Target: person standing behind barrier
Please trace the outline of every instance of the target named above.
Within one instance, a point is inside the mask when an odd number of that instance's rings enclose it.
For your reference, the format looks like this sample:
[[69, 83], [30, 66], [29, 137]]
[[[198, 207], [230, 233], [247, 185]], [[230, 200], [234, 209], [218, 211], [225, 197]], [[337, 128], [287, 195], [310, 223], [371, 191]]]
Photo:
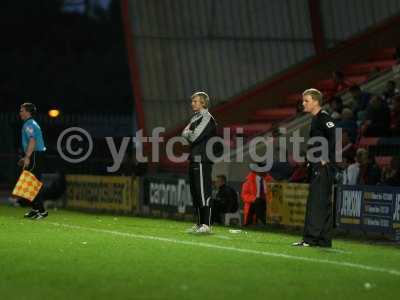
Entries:
[[191, 230], [196, 233], [211, 233], [211, 209], [212, 205], [211, 201], [212, 183], [211, 175], [213, 162], [207, 153], [207, 144], [210, 139], [216, 135], [216, 121], [208, 110], [210, 100], [208, 95], [204, 92], [196, 92], [191, 97], [191, 104], [194, 114], [189, 123], [182, 132], [182, 136], [188, 141], [190, 145], [189, 183], [194, 207], [196, 211], [197, 223], [193, 226]]
[[255, 164], [250, 164], [250, 168], [252, 171], [247, 175], [246, 180], [243, 184], [241, 192], [241, 197], [244, 203], [243, 210], [244, 220], [243, 225], [257, 224], [258, 221], [265, 225], [266, 223], [266, 205], [267, 201], [266, 197], [267, 193], [267, 183], [268, 183], [274, 180], [267, 172], [270, 170], [267, 167], [266, 163], [259, 163]]
[[[38, 124], [33, 118], [37, 112], [36, 106], [31, 103], [25, 103], [20, 106], [20, 117], [24, 122], [22, 128], [22, 145], [24, 157], [20, 159], [18, 163], [22, 168], [27, 170], [34, 174], [40, 181], [42, 172], [45, 157], [44, 157], [46, 149], [43, 138], [42, 130]], [[32, 203], [32, 209], [25, 214], [24, 217], [38, 220], [47, 217], [48, 213], [45, 209], [43, 203], [43, 186]]]
[[322, 109], [323, 96], [321, 92], [315, 89], [309, 89], [303, 92], [303, 98], [304, 112], [312, 114], [312, 118], [310, 132], [310, 139], [314, 138], [315, 140], [308, 149], [308, 156], [310, 176], [309, 193], [307, 201], [306, 212], [303, 236], [303, 240], [292, 245], [297, 246], [309, 246], [332, 247], [332, 242], [333, 220], [332, 201], [331, 201], [334, 172], [333, 172], [335, 161], [335, 125], [327, 112]]

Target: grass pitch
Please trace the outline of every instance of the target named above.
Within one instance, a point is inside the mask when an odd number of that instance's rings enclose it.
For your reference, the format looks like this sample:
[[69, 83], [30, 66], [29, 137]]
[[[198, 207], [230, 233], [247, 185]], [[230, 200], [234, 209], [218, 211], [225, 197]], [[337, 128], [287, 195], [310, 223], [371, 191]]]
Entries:
[[283, 234], [252, 231], [232, 233], [225, 227], [215, 227], [212, 235], [201, 236], [185, 233], [192, 224], [165, 220], [87, 214], [68, 211], [51, 212], [48, 218], [40, 221], [24, 220], [22, 209], [0, 206], [0, 299], [160, 299], [312, 299], [400, 299], [400, 247], [339, 240], [335, 240], [333, 249], [305, 248], [296, 248], [289, 245], [301, 237]]

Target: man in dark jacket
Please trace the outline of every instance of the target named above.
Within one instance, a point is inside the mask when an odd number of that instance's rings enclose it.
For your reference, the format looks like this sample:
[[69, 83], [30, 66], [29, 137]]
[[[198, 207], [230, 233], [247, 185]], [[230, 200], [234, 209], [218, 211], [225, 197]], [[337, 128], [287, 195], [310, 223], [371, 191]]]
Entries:
[[191, 96], [191, 103], [194, 114], [189, 123], [182, 132], [182, 136], [189, 142], [190, 146], [189, 184], [194, 206], [196, 211], [197, 223], [192, 229], [196, 233], [211, 233], [211, 209], [212, 205], [211, 201], [212, 181], [211, 177], [213, 161], [211, 160], [213, 154], [207, 152], [211, 147], [207, 148], [207, 144], [212, 137], [216, 136], [216, 122], [208, 110], [210, 100], [208, 95], [203, 92], [197, 92]]
[[218, 175], [216, 178], [216, 186], [218, 190], [214, 200], [213, 211], [212, 210], [213, 220], [216, 223], [222, 223], [221, 214], [232, 213], [236, 213], [239, 207], [237, 192], [233, 188], [226, 184], [227, 179], [225, 175]]
[[322, 93], [315, 89], [309, 89], [303, 92], [303, 99], [304, 111], [312, 115], [309, 146], [307, 158], [309, 158], [309, 172], [310, 176], [309, 193], [307, 201], [303, 240], [292, 245], [298, 246], [309, 246], [332, 247], [333, 218], [332, 199], [333, 171], [336, 160], [335, 154], [336, 150], [335, 141], [335, 125], [328, 113], [321, 108], [323, 100]]

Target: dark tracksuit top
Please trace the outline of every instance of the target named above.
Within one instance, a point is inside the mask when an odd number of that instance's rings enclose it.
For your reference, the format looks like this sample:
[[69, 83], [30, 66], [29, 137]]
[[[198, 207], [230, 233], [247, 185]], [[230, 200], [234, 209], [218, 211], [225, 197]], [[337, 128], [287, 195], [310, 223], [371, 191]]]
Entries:
[[194, 114], [189, 123], [183, 131], [182, 136], [185, 137], [190, 144], [190, 151], [189, 160], [193, 162], [212, 163], [211, 159], [206, 155], [206, 147], [207, 143], [210, 139], [216, 135], [216, 121], [206, 108]]
[[212, 167], [212, 161], [206, 152], [208, 141], [216, 135], [216, 122], [207, 109], [204, 109], [199, 112], [195, 113], [181, 135], [186, 138], [190, 145], [190, 153], [189, 158], [190, 162], [189, 169], [189, 177], [190, 189], [193, 201], [193, 204], [197, 212], [198, 224], [205, 224], [210, 225], [211, 221], [210, 219], [211, 213], [210, 209], [211, 205], [212, 177], [211, 179]]
[[[321, 148], [321, 143], [316, 141], [310, 146], [308, 150], [314, 152], [313, 157], [320, 157], [319, 162], [310, 162], [310, 177], [309, 194], [307, 204], [303, 237], [305, 242], [317, 246], [330, 247], [332, 244], [332, 230], [333, 214], [332, 209], [331, 194], [333, 182], [333, 176], [332, 167], [335, 163], [335, 125], [327, 112], [321, 110], [317, 115], [313, 116], [311, 123], [310, 134], [310, 138], [317, 137], [324, 137], [328, 143], [328, 149], [324, 149], [322, 154], [316, 147]], [[326, 165], [322, 165], [321, 160], [325, 161]]]
[[[328, 149], [325, 150], [327, 157], [320, 156], [323, 154], [319, 151], [313, 151], [315, 154], [314, 155], [315, 157], [319, 157], [326, 162], [330, 161], [331, 165], [335, 163], [335, 155], [336, 151], [335, 146], [336, 148], [335, 141], [335, 125], [333, 121], [327, 112], [322, 109], [317, 115], [313, 116], [311, 123], [310, 134], [310, 138], [317, 137], [324, 137], [328, 142]], [[320, 147], [322, 143], [316, 142], [309, 146], [309, 150], [312, 150], [312, 148]], [[312, 163], [313, 166], [319, 165], [319, 163]]]

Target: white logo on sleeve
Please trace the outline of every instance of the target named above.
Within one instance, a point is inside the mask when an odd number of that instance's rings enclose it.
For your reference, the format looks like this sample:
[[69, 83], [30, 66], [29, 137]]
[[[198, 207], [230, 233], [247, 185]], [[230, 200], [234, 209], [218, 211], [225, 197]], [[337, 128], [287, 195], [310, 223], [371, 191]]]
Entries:
[[326, 125], [328, 128], [331, 128], [335, 126], [333, 122], [327, 122]]
[[28, 126], [27, 128], [26, 126], [26, 132], [30, 134], [33, 134], [34, 130], [33, 127]]

